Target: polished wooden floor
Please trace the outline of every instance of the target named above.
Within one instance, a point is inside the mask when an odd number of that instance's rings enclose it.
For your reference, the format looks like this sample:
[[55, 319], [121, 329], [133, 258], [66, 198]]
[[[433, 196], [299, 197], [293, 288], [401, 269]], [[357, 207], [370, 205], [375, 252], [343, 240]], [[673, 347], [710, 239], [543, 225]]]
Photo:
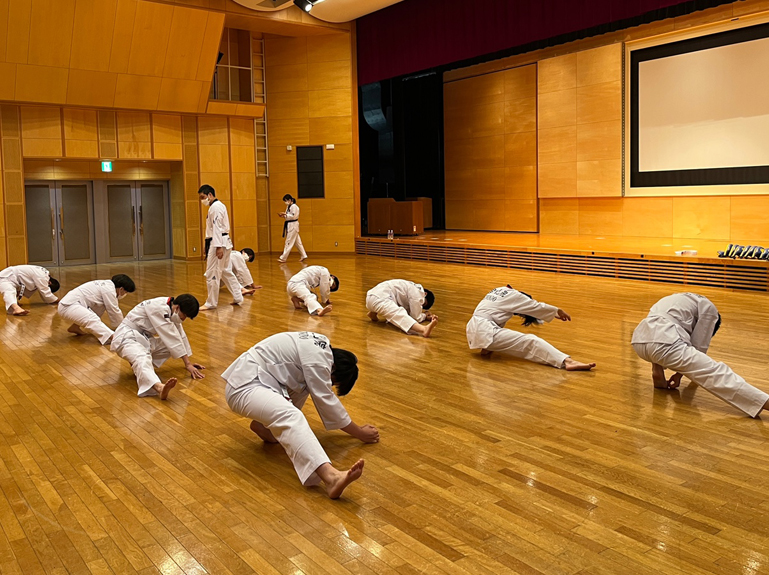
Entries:
[[[129, 365], [89, 338], [71, 336], [53, 308], [33, 299], [30, 317], [0, 319], [0, 573], [328, 574], [443, 573], [492, 574], [769, 574], [769, 418], [751, 420], [693, 385], [674, 392], [654, 391], [647, 367], [628, 345], [633, 329], [656, 299], [679, 289], [672, 285], [351, 256], [311, 257], [342, 278], [331, 316], [319, 319], [293, 310], [285, 294], [285, 276], [300, 269], [294, 255], [285, 270], [271, 257], [260, 256], [251, 269], [264, 288], [240, 308], [231, 308], [226, 291], [219, 309], [185, 324], [197, 360], [208, 367], [206, 380], [190, 381], [179, 361], [168, 361], [159, 374], [183, 378], [167, 402], [139, 397]], [[281, 446], [265, 446], [224, 403], [222, 372], [242, 351], [272, 332], [310, 329], [329, 335], [333, 344], [357, 353], [362, 377], [344, 402], [355, 421], [380, 427], [382, 443], [366, 446], [340, 432], [325, 432], [310, 405], [305, 412], [333, 461], [343, 467], [364, 456], [365, 474], [337, 501], [328, 500], [321, 490], [301, 487]], [[569, 373], [496, 355], [488, 360], [468, 351], [463, 327], [486, 290], [508, 282], [571, 313], [575, 321], [530, 328], [577, 359], [598, 361], [595, 373]], [[768, 295], [701, 288], [719, 307], [725, 321], [710, 351], [762, 389], [769, 390]], [[407, 337], [389, 326], [368, 322], [363, 304], [366, 289], [393, 276], [418, 280], [436, 293], [440, 321], [432, 339]], [[141, 264], [62, 269], [62, 290], [121, 271], [135, 277], [139, 291], [122, 302], [125, 311], [142, 299], [188, 291], [204, 297], [202, 263], [152, 262]]]

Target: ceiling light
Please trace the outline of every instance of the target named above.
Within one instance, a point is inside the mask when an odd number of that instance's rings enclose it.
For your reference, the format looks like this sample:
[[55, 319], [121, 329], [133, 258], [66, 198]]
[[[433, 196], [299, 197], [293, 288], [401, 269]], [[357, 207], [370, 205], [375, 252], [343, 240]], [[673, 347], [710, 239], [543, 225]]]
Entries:
[[304, 11], [309, 12], [312, 8], [312, 3], [308, 0], [294, 0], [294, 4]]

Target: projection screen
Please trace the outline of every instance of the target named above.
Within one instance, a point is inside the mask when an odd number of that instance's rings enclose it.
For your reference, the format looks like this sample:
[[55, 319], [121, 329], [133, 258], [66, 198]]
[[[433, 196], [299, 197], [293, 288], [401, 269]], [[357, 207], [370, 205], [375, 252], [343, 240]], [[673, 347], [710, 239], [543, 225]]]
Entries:
[[769, 24], [758, 25], [633, 51], [630, 56], [631, 74], [631, 187], [655, 187], [768, 183], [769, 179]]

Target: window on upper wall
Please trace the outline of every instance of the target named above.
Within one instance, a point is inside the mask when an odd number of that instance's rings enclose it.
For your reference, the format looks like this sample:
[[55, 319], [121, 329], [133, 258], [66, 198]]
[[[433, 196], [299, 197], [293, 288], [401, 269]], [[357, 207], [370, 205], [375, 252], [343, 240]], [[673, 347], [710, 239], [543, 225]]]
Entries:
[[213, 100], [221, 100], [247, 102], [253, 102], [253, 80], [251, 34], [249, 31], [225, 28], [223, 33], [218, 55], [218, 59], [209, 96]]
[[325, 198], [324, 181], [323, 158], [323, 146], [299, 146], [296, 148], [297, 166], [297, 179], [298, 185], [297, 192], [298, 198]]

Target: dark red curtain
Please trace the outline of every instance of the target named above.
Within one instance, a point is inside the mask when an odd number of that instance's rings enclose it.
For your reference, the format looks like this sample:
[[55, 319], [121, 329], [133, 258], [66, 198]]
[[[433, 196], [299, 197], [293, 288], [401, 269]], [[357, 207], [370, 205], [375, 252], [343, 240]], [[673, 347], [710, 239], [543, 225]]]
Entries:
[[361, 85], [477, 57], [560, 36], [591, 30], [595, 34], [609, 31], [611, 24], [624, 21], [627, 26], [640, 24], [643, 15], [652, 15], [653, 20], [730, 2], [725, 1], [639, 0], [405, 0], [400, 3], [357, 20], [358, 78]]

